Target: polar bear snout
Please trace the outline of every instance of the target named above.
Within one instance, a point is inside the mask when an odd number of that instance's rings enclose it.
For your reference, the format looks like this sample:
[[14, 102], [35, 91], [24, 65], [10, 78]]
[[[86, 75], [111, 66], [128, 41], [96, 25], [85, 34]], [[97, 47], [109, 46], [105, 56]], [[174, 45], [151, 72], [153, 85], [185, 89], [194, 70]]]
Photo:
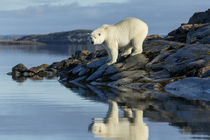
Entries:
[[103, 43], [105, 39], [104, 34], [100, 33], [103, 31], [99, 30], [95, 30], [97, 31], [92, 32], [90, 38], [92, 39], [90, 39], [92, 44], [94, 45], [98, 45], [103, 44]]
[[94, 45], [94, 42], [91, 35], [89, 35], [87, 39], [87, 41]]

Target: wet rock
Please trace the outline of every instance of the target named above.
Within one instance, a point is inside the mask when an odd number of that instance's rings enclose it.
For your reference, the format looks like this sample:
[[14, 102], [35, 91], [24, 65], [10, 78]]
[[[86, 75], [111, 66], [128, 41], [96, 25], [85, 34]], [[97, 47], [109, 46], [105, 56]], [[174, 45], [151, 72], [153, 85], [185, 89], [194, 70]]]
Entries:
[[50, 78], [51, 77], [55, 77], [56, 75], [57, 74], [52, 71], [40, 71], [38, 74], [39, 77], [46, 77]]
[[35, 67], [30, 68], [29, 71], [30, 71], [37, 74], [38, 73], [41, 71], [44, 71], [48, 66], [48, 64], [42, 64], [42, 65]]
[[206, 10], [208, 11], [202, 12], [198, 12], [194, 13], [194, 15], [190, 18], [188, 23], [191, 24], [197, 24], [206, 23], [210, 23], [210, 9]]
[[23, 72], [22, 76], [27, 77], [31, 77], [35, 75], [33, 72], [27, 71], [29, 72]]
[[185, 78], [169, 84], [167, 86], [166, 84], [165, 90], [170, 93], [187, 99], [194, 100], [201, 100], [210, 101], [210, 78], [205, 78], [189, 77], [190, 78]]
[[18, 64], [12, 68], [12, 73], [17, 72], [24, 72], [28, 70], [26, 66], [22, 64]]
[[7, 75], [12, 75], [12, 72], [8, 72]]
[[[24, 82], [27, 78], [23, 76], [12, 75], [12, 79], [18, 82]], [[16, 72], [17, 72], [17, 71], [16, 70]]]
[[13, 77], [21, 77], [22, 73], [21, 75], [21, 72], [17, 71], [13, 71], [12, 74]]
[[38, 75], [35, 75], [29, 78], [32, 80], [43, 80], [44, 78]]

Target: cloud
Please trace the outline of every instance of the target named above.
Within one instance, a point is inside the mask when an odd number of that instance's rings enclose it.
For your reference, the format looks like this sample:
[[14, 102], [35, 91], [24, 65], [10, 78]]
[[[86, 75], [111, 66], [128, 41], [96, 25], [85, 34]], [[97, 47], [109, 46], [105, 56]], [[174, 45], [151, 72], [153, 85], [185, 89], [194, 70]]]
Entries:
[[[158, 4], [155, 0], [132, 0], [128, 1], [124, 0], [115, 0], [116, 3], [112, 3], [114, 0], [95, 0], [90, 0], [85, 3], [86, 0], [77, 0], [77, 3], [73, 0], [22, 0], [20, 1], [24, 3], [28, 2], [29, 3], [33, 1], [34, 5], [38, 4], [38, 5], [29, 7], [22, 9], [7, 11], [0, 11], [0, 34], [35, 34], [56, 32], [63, 31], [67, 31], [77, 29], [93, 29], [98, 27], [104, 24], [112, 24], [117, 22], [127, 17], [135, 17], [139, 18], [148, 23], [149, 27], [149, 34], [166, 34], [170, 31], [178, 27], [182, 23], [187, 22], [190, 17], [195, 12], [200, 11], [204, 11], [208, 9], [210, 4], [210, 0], [202, 0], [202, 2], [195, 0], [182, 0], [182, 3], [178, 3], [177, 0], [159, 0]], [[60, 2], [70, 2], [67, 4], [63, 4]], [[12, 1], [16, 2], [21, 0], [12, 0]], [[51, 4], [48, 2], [51, 1]]]
[[1, 0], [0, 9], [2, 11], [7, 11], [23, 9], [30, 7], [41, 6], [45, 5], [52, 6], [63, 6], [67, 5], [78, 4], [78, 5], [83, 7], [88, 6], [94, 6], [98, 4], [105, 3], [124, 3], [130, 1], [128, 0]]

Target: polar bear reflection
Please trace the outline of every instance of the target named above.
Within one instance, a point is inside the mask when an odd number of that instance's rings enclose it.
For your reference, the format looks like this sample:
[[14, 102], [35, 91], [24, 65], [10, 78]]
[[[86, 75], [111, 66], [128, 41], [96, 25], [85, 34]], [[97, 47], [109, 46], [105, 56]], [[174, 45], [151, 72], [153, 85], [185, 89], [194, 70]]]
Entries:
[[[124, 112], [124, 116], [123, 118], [119, 118], [118, 113], [118, 106], [116, 102], [114, 101], [110, 101], [109, 108], [109, 110], [106, 117], [103, 122], [98, 122], [96, 121], [103, 120], [102, 118], [97, 120], [95, 117], [95, 121], [91, 124], [89, 128], [91, 132], [96, 136], [94, 137], [103, 138], [114, 138], [122, 140], [148, 140], [148, 135], [149, 131], [147, 126], [143, 121], [143, 112], [142, 110], [134, 109], [132, 115], [132, 110], [128, 108], [125, 107], [123, 108]], [[131, 116], [134, 115], [134, 117]]]

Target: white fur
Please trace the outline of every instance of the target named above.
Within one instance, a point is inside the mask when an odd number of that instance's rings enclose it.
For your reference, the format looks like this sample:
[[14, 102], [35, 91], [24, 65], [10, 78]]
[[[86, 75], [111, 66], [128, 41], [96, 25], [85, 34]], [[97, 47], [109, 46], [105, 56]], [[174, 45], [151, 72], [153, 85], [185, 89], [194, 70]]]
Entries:
[[132, 52], [131, 56], [132, 55], [136, 55], [137, 54], [142, 53], [143, 49], [142, 48], [143, 42], [145, 39], [148, 33], [148, 28], [147, 24], [140, 20], [136, 18], [127, 18], [113, 25], [104, 25], [95, 30], [91, 33], [91, 39], [93, 44], [95, 45], [104, 43], [109, 56], [108, 61], [108, 65], [110, 65], [116, 62], [118, 57], [118, 48], [124, 48], [125, 52], [121, 55], [128, 55]]

